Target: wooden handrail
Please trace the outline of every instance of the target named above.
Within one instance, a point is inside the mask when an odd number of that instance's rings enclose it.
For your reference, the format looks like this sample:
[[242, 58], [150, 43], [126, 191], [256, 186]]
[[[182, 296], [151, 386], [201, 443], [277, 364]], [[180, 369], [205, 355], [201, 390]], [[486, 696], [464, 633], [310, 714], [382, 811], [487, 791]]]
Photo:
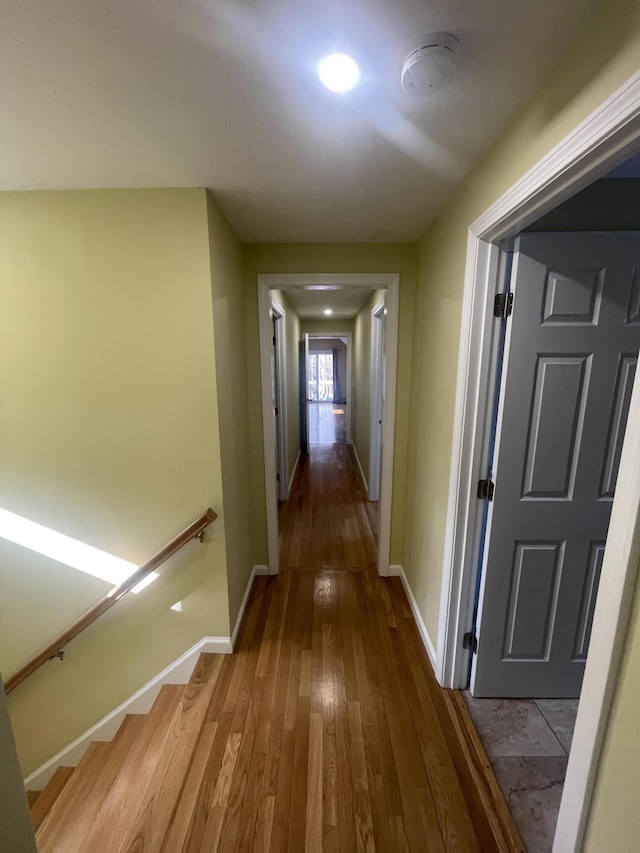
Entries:
[[127, 579], [114, 588], [81, 616], [74, 623], [43, 649], [5, 683], [5, 693], [10, 692], [45, 663], [55, 657], [62, 657], [63, 648], [152, 572], [193, 538], [201, 537], [205, 528], [217, 519], [217, 514], [213, 509], [209, 508]]

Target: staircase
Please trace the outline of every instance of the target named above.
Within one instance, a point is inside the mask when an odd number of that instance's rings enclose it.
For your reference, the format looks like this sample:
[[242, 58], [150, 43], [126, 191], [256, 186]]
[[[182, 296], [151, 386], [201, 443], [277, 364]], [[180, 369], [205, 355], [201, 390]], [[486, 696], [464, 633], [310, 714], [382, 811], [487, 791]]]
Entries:
[[29, 792], [29, 798], [39, 853], [52, 853], [140, 851], [168, 852], [200, 849], [200, 837], [205, 828], [206, 814], [202, 826], [197, 826], [196, 803], [207, 765], [213, 758], [210, 749], [218, 724], [213, 693], [223, 666], [223, 656], [202, 654], [188, 685], [164, 685], [148, 715], [127, 715], [112, 742], [93, 742], [76, 768], [59, 767], [42, 792]]

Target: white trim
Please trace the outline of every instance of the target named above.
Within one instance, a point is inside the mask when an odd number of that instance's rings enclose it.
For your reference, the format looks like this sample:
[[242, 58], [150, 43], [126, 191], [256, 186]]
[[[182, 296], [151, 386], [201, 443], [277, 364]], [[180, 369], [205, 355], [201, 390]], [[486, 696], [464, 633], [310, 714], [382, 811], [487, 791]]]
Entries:
[[389, 577], [401, 576], [403, 570], [401, 565], [397, 564], [390, 564], [388, 574]]
[[[288, 488], [289, 492], [291, 491], [296, 472], [300, 461], [301, 455], [301, 451], [299, 450], [293, 467], [290, 479], [288, 484]], [[268, 572], [268, 567], [264, 567], [267, 568], [267, 574]]]
[[[468, 599], [467, 593], [475, 574], [474, 551], [481, 505], [469, 496], [483, 455], [484, 409], [489, 392], [488, 380], [491, 355], [486, 344], [486, 320], [495, 287], [496, 247], [490, 244], [511, 236], [628, 157], [637, 147], [640, 134], [640, 71], [634, 75], [514, 185], [472, 224], [469, 230], [464, 287], [445, 554], [444, 559], [436, 674], [444, 687], [460, 687], [463, 667], [462, 634]], [[583, 688], [556, 833], [554, 853], [573, 853], [581, 848], [602, 741], [606, 727], [629, 616], [629, 591], [637, 573], [637, 560], [631, 547], [632, 537], [615, 546], [615, 559], [610, 556], [611, 546], [606, 549], [600, 588], [607, 597], [597, 603]], [[629, 498], [633, 490], [622, 488], [623, 470], [622, 465], [612, 516], [630, 526], [640, 498]], [[630, 437], [623, 445], [627, 467], [633, 470], [640, 456], [640, 440], [632, 449]], [[640, 380], [637, 376], [634, 398], [638, 407]]]
[[436, 652], [413, 593], [403, 568], [401, 565], [389, 566], [389, 573], [400, 577], [410, 606], [424, 646], [432, 666], [435, 671], [436, 659]]
[[554, 853], [566, 853], [580, 850], [588, 816], [602, 746], [616, 689], [640, 562], [640, 382], [637, 373], [629, 411], [627, 425], [604, 557], [581, 696], [561, 803], [553, 849]]
[[261, 372], [262, 410], [264, 447], [265, 491], [266, 514], [268, 537], [268, 562], [270, 570], [274, 574], [278, 572], [279, 564], [279, 549], [278, 536], [269, 535], [269, 531], [278, 530], [278, 502], [276, 484], [276, 465], [274, 449], [276, 445], [275, 425], [271, 410], [271, 380], [270, 371], [271, 357], [270, 350], [271, 344], [270, 317], [271, 299], [270, 288], [258, 286], [258, 311]]
[[276, 397], [275, 403], [278, 412], [277, 423], [278, 427], [277, 444], [277, 449], [279, 457], [278, 466], [280, 473], [278, 499], [287, 500], [289, 495], [288, 482], [288, 437], [287, 433], [288, 421], [288, 414], [286, 384], [287, 372], [286, 341], [286, 312], [271, 293], [271, 307], [273, 316], [276, 354], [276, 375], [275, 379]]
[[233, 652], [255, 577], [259, 575], [269, 575], [268, 566], [256, 565], [252, 569], [242, 601], [231, 637], [205, 637], [184, 653], [125, 701], [26, 778], [25, 787], [30, 790], [42, 790], [59, 766], [77, 766], [92, 741], [111, 741], [117, 732], [126, 715], [131, 714], [145, 714], [149, 712], [162, 686], [166, 684], [187, 684], [191, 676], [201, 653], [229, 654]]
[[279, 564], [279, 543], [274, 450], [275, 444], [274, 427], [269, 413], [270, 405], [269, 344], [270, 340], [269, 323], [270, 290], [307, 289], [331, 289], [350, 287], [373, 290], [386, 288], [387, 325], [386, 336], [385, 383], [386, 406], [383, 416], [383, 451], [379, 507], [378, 573], [382, 576], [388, 575], [390, 548], [393, 477], [398, 329], [399, 277], [398, 273], [336, 273], [332, 274], [261, 274], [257, 275], [260, 350], [266, 505], [269, 567], [272, 574], [278, 573]]
[[77, 766], [92, 741], [111, 741], [127, 714], [145, 714], [149, 712], [162, 686], [166, 684], [187, 684], [190, 678], [201, 653], [231, 654], [232, 646], [229, 637], [205, 637], [172, 663], [124, 702], [31, 774], [25, 780], [25, 787], [30, 790], [42, 790], [59, 766]]
[[255, 565], [252, 569], [238, 613], [234, 627], [230, 639], [231, 650], [234, 651], [239, 631], [243, 620], [246, 608], [253, 585], [256, 575], [269, 575], [269, 570], [267, 566]]
[[372, 501], [377, 501], [379, 497], [380, 469], [382, 445], [373, 439], [378, 433], [378, 423], [382, 418], [384, 401], [383, 384], [383, 373], [380, 368], [384, 353], [384, 314], [385, 302], [383, 298], [371, 311], [370, 384], [369, 448], [369, 477], [368, 499]]
[[353, 449], [353, 450], [359, 470], [364, 486], [365, 491], [368, 492], [368, 487], [367, 480], [364, 473], [357, 451], [355, 443], [352, 440], [350, 443]]

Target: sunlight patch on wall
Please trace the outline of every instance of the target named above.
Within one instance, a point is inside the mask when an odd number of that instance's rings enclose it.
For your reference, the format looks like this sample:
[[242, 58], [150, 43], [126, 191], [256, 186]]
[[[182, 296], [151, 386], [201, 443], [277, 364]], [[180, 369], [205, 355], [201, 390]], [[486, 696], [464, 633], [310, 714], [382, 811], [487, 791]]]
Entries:
[[[117, 557], [59, 532], [46, 527], [9, 511], [0, 508], [0, 537], [48, 557], [52, 559], [117, 586], [133, 574], [139, 568], [135, 564]], [[133, 592], [138, 592], [158, 577], [157, 573], [153, 572], [133, 588]]]

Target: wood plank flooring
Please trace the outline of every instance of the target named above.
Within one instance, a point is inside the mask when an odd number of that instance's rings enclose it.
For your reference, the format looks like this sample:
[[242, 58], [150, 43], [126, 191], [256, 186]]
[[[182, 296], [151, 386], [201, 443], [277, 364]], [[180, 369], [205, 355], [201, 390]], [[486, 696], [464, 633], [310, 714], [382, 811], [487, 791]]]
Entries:
[[351, 445], [338, 443], [325, 446], [311, 446], [309, 456], [301, 456], [288, 501], [281, 504], [279, 510], [280, 544], [280, 569], [332, 568], [337, 569], [374, 569], [377, 564], [377, 502], [368, 501], [353, 449]]
[[[256, 577], [234, 655], [202, 655], [188, 686], [164, 686], [148, 717], [128, 716], [113, 742], [94, 744], [70, 777], [64, 774], [34, 802], [39, 824], [37, 835], [39, 853], [196, 853], [243, 851], [254, 853], [482, 853], [523, 851], [519, 838], [503, 828], [505, 817], [482, 784], [483, 756], [465, 746], [464, 719], [451, 694], [437, 685], [399, 578], [380, 578], [375, 571], [375, 529], [353, 472], [353, 456], [333, 448], [342, 467], [336, 472], [312, 464], [300, 471], [314, 486], [306, 496], [300, 488], [291, 518], [308, 532], [321, 531], [319, 546], [287, 550], [288, 568], [275, 577]], [[343, 522], [350, 513], [358, 531], [364, 526], [366, 543], [358, 547], [348, 542]], [[328, 494], [339, 493], [340, 511], [329, 507]], [[336, 568], [313, 567], [313, 560], [337, 564]], [[40, 803], [52, 803], [45, 817]], [[357, 506], [348, 508], [352, 493]]]

